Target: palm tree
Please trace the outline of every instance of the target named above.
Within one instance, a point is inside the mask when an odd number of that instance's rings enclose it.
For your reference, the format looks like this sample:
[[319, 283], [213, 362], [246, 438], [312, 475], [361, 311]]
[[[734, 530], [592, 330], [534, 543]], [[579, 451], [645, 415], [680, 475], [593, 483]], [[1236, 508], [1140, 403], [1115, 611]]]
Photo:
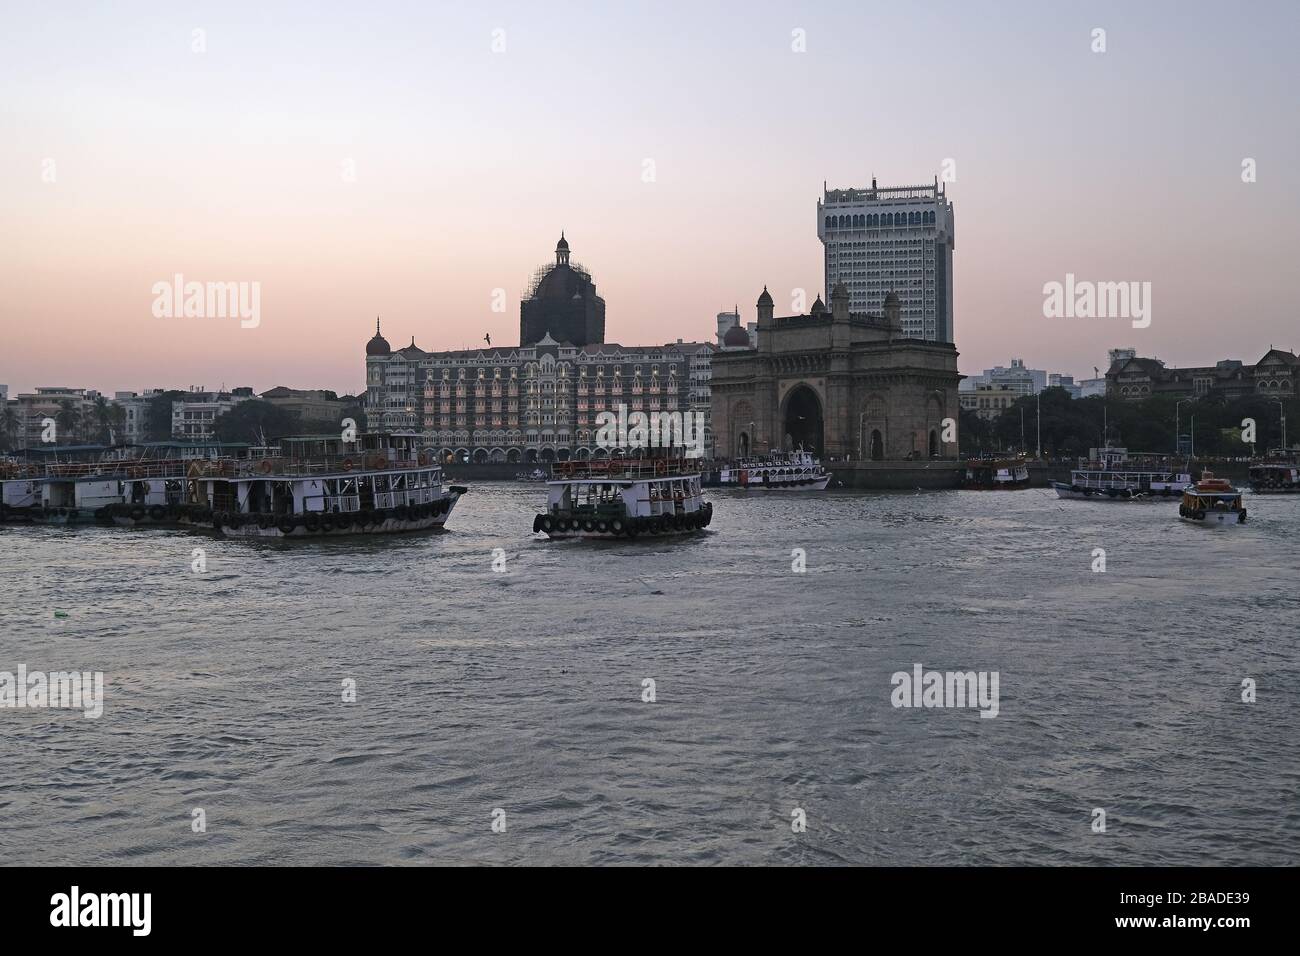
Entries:
[[6, 450], [13, 450], [18, 447], [21, 429], [20, 420], [13, 406], [6, 405], [0, 415], [0, 434], [3, 434]]
[[95, 436], [96, 440], [102, 443], [107, 443], [109, 439], [112, 409], [103, 395], [97, 395], [94, 400], [92, 411], [96, 430]]
[[70, 400], [61, 400], [59, 404], [59, 410], [55, 416], [55, 422], [60, 432], [65, 436], [65, 440], [74, 443], [83, 423], [83, 415], [81, 409]]

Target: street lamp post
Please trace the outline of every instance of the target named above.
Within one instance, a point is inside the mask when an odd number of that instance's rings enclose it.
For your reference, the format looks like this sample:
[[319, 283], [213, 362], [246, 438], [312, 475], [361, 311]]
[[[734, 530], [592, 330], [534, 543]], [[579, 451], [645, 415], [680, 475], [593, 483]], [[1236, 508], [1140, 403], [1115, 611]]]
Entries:
[[1287, 450], [1286, 431], [1286, 424], [1285, 407], [1283, 401], [1279, 400], [1273, 400], [1279, 405], [1282, 442], [1282, 447], [1284, 454]]
[[1193, 401], [1191, 398], [1176, 401], [1176, 423], [1175, 446], [1175, 456], [1179, 455], [1181, 438], [1180, 429], [1180, 405], [1186, 403]]
[[1036, 460], [1041, 460], [1041, 391], [1036, 394], [1037, 406], [1037, 415]]

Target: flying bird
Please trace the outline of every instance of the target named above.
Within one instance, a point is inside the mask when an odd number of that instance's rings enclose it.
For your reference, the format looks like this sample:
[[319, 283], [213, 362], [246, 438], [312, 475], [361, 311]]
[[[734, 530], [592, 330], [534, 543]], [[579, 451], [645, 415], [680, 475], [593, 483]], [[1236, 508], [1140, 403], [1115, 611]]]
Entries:
[[485, 333], [484, 340], [490, 348], [491, 345], [490, 334]]

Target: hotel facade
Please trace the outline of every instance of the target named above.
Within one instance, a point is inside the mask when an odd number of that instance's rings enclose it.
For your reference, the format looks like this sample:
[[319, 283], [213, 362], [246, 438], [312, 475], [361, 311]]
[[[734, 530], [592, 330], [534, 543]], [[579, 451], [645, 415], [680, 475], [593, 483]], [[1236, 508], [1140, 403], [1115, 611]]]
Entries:
[[529, 296], [521, 305], [521, 346], [449, 351], [424, 351], [414, 343], [394, 351], [377, 327], [366, 348], [367, 418], [370, 428], [417, 431], [444, 462], [525, 463], [606, 457], [630, 450], [604, 447], [597, 441], [600, 412], [699, 413], [705, 424], [704, 455], [713, 454], [709, 424], [711, 360], [715, 347], [709, 342], [682, 342], [651, 346], [624, 346], [589, 339], [604, 339], [604, 307], [588, 272], [570, 261], [568, 242], [561, 237], [554, 265], [534, 276]]

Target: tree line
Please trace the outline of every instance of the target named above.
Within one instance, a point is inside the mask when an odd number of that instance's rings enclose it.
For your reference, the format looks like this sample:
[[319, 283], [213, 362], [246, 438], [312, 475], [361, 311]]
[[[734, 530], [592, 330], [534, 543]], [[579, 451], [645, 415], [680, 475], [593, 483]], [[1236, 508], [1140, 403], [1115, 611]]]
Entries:
[[[971, 457], [1023, 453], [1033, 456], [1037, 448], [1040, 400], [1042, 456], [1050, 458], [1070, 458], [1086, 455], [1089, 449], [1109, 444], [1138, 453], [1177, 455], [1179, 446], [1175, 434], [1176, 418], [1184, 446], [1191, 445], [1198, 457], [1262, 456], [1283, 446], [1279, 400], [1255, 394], [1230, 400], [1217, 391], [1180, 404], [1175, 396], [1157, 395], [1136, 402], [1096, 396], [1074, 400], [1064, 388], [1051, 387], [1036, 396], [1022, 396], [995, 418], [987, 421], [970, 410], [961, 410], [959, 441], [960, 454]], [[1288, 444], [1294, 445], [1300, 437], [1300, 401], [1294, 396], [1282, 400], [1286, 415]], [[1254, 421], [1254, 446], [1243, 441], [1244, 422]]]

